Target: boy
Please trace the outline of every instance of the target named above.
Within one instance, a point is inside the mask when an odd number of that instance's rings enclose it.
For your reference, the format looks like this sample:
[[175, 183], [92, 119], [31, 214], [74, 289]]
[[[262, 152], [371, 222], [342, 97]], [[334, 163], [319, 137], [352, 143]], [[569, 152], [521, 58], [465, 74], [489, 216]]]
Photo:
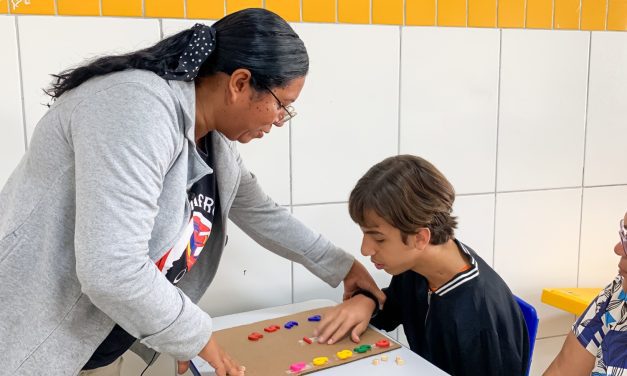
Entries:
[[455, 195], [453, 187], [433, 165], [418, 156], [401, 155], [388, 158], [374, 166], [360, 179], [350, 195], [349, 209], [352, 219], [361, 226], [363, 234], [361, 253], [372, 261], [377, 269], [383, 269], [393, 276], [390, 286], [384, 290], [387, 299], [380, 310], [375, 299], [369, 292], [359, 292], [327, 313], [316, 331], [319, 342], [334, 343], [350, 331], [353, 341], [357, 342], [369, 323], [380, 329], [390, 331], [402, 324], [411, 350], [451, 375], [525, 375], [528, 367], [529, 343], [525, 321], [510, 290], [498, 274], [471, 249], [455, 238], [456, 219], [451, 214]]

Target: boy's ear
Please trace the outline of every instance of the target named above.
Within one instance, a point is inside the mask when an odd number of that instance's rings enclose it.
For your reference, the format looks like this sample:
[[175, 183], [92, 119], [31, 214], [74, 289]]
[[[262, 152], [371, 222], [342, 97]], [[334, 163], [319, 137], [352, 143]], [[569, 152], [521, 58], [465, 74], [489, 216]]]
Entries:
[[427, 228], [420, 228], [415, 234], [411, 235], [411, 237], [413, 241], [414, 248], [421, 250], [425, 249], [429, 244], [431, 235], [430, 230]]

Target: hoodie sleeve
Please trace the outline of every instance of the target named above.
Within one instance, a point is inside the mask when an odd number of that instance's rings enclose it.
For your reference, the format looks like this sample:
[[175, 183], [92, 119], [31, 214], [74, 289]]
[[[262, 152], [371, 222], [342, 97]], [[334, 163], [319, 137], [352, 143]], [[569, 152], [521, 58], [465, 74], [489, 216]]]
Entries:
[[211, 335], [211, 319], [179, 289], [171, 284], [159, 271], [149, 257], [148, 246], [158, 209], [158, 200], [169, 167], [176, 156], [176, 139], [180, 139], [178, 121], [178, 102], [167, 90], [133, 82], [116, 85], [91, 95], [77, 105], [72, 115], [69, 136], [75, 155], [76, 213], [75, 244], [76, 270], [83, 291], [95, 305], [128, 332], [156, 351], [168, 353], [178, 359], [190, 359], [199, 353]]

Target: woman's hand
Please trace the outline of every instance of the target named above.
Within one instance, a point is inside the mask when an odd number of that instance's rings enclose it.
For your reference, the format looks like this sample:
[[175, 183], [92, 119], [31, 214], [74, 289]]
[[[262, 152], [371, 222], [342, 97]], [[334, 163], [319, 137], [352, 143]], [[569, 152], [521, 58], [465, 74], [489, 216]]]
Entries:
[[[245, 376], [245, 367], [240, 365], [231, 358], [229, 354], [222, 349], [212, 337], [198, 355], [199, 356], [210, 364], [214, 369], [217, 376]], [[181, 374], [185, 373], [188, 369], [189, 365], [189, 361], [178, 361], [178, 373]]]
[[347, 300], [351, 298], [354, 293], [359, 290], [367, 290], [374, 294], [379, 302], [380, 308], [385, 303], [386, 295], [379, 289], [374, 280], [365, 267], [358, 261], [354, 259], [354, 263], [343, 281], [344, 285], [344, 291], [343, 300]]

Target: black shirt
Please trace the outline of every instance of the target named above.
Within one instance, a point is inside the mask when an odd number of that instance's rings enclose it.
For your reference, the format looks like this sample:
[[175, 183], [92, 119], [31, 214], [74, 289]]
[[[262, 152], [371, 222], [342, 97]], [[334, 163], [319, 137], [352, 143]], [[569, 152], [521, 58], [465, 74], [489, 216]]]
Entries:
[[388, 288], [383, 289], [387, 297], [384, 307], [370, 322], [376, 327], [388, 331], [395, 329], [399, 324], [403, 326], [411, 350], [449, 374], [456, 376], [495, 375], [524, 376], [529, 365], [529, 341], [524, 318], [509, 288], [496, 272], [470, 248], [455, 239], [456, 245], [471, 259], [471, 268], [458, 274], [449, 282], [432, 292], [425, 277], [411, 270], [393, 277]]
[[[156, 264], [158, 268], [170, 282], [176, 285], [193, 266], [200, 255], [210, 235], [215, 216], [219, 214], [218, 196], [216, 175], [215, 172], [205, 176], [195, 183], [188, 192], [188, 199], [192, 211], [190, 221], [183, 236]], [[116, 324], [110, 333], [99, 346], [83, 368], [85, 370], [94, 369], [110, 364], [130, 348], [136, 339], [122, 328]], [[198, 142], [198, 151], [209, 167], [214, 167], [210, 133]]]

